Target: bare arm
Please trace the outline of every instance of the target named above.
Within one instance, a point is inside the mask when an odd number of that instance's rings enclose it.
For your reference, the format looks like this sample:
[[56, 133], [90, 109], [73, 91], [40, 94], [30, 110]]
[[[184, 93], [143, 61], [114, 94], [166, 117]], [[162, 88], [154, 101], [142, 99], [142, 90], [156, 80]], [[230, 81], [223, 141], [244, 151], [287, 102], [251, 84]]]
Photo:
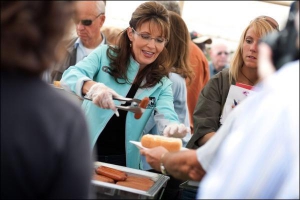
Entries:
[[206, 173], [199, 162], [198, 163], [197, 157], [196, 150], [187, 150], [173, 153], [169, 153], [165, 148], [161, 147], [154, 148], [145, 150], [141, 150], [141, 154], [145, 156], [147, 161], [155, 170], [160, 171], [160, 163], [162, 162], [165, 167], [167, 172], [171, 175], [178, 179], [185, 180], [193, 180], [200, 181], [204, 175]]

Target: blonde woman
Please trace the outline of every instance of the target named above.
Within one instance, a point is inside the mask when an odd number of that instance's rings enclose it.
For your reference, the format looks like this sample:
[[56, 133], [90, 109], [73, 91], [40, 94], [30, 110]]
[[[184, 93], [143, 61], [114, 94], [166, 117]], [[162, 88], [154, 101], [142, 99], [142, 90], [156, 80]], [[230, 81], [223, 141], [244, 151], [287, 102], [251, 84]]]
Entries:
[[238, 47], [234, 54], [228, 69], [225, 69], [212, 77], [201, 92], [193, 115], [194, 125], [194, 133], [191, 139], [187, 145], [188, 148], [197, 148], [202, 145], [215, 134], [215, 133], [220, 127], [220, 117], [231, 85], [235, 85], [237, 82], [253, 86], [257, 83], [258, 79], [258, 44], [260, 39], [267, 34], [273, 31], [278, 31], [278, 23], [273, 18], [265, 16], [260, 16], [251, 21], [250, 23], [243, 32], [240, 39]]

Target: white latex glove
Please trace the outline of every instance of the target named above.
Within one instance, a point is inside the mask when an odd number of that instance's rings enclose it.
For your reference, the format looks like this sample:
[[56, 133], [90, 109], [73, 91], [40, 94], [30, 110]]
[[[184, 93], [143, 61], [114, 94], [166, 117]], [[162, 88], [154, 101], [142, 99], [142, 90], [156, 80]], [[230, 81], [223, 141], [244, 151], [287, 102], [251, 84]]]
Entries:
[[106, 86], [102, 83], [96, 83], [90, 88], [86, 95], [87, 97], [92, 99], [94, 104], [95, 104], [100, 107], [106, 109], [112, 109], [117, 116], [119, 116], [119, 113], [113, 101], [113, 96], [116, 97], [122, 97], [112, 89]]
[[171, 124], [167, 125], [163, 132], [163, 135], [167, 137], [181, 138], [185, 137], [188, 132], [191, 132], [190, 127], [186, 127], [185, 125], [181, 123], [182, 124]]

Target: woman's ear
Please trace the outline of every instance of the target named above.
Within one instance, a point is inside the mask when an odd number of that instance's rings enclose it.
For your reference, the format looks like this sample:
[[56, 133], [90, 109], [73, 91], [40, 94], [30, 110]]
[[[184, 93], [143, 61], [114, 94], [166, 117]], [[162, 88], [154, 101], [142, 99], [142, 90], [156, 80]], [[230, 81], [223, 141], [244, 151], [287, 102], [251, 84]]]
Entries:
[[134, 40], [133, 39], [133, 31], [131, 27], [128, 27], [127, 30], [127, 34], [130, 41]]

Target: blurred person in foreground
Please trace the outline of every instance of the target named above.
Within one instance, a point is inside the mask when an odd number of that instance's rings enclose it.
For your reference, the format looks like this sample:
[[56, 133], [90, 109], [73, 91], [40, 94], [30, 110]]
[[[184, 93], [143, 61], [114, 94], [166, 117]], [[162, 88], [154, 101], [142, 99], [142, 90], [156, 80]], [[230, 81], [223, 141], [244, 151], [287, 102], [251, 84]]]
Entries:
[[[180, 122], [174, 109], [172, 87], [172, 82], [168, 79], [169, 69], [166, 65], [168, 61], [169, 56], [165, 46], [169, 39], [170, 31], [168, 12], [161, 4], [151, 1], [140, 4], [135, 10], [129, 22], [129, 27], [122, 31], [120, 37], [116, 46], [110, 45], [102, 45], [81, 61], [67, 69], [63, 74], [61, 84], [65, 90], [72, 92], [83, 98], [84, 96], [92, 100], [84, 100], [82, 105], [88, 120], [92, 148], [96, 148], [97, 156], [98, 161], [124, 166], [137, 169], [141, 169], [142, 164], [138, 148], [128, 141], [140, 141], [145, 126], [152, 113], [155, 112], [162, 117], [156, 122], [158, 128], [158, 132], [164, 136], [182, 138], [191, 130]], [[116, 108], [116, 105], [128, 106], [132, 103], [113, 100], [113, 97], [123, 97], [141, 99], [148, 97], [151, 99], [140, 119], [136, 119], [134, 113]]]
[[[259, 73], [260, 80], [255, 89], [257, 92], [245, 100], [241, 105], [234, 109], [228, 119], [218, 131], [216, 135], [204, 145], [196, 150], [191, 150], [174, 153], [170, 153], [162, 147], [145, 150], [141, 150], [141, 154], [146, 156], [149, 163], [156, 169], [160, 169], [161, 164], [165, 167], [167, 172], [178, 178], [196, 180], [202, 180], [199, 186], [197, 199], [218, 199], [222, 198], [233, 199], [243, 199], [247, 198], [252, 199], [299, 199], [299, 59], [285, 64], [276, 72], [272, 57], [272, 50], [265, 42], [259, 45]], [[295, 24], [298, 34], [296, 42], [299, 50], [299, 8], [295, 17]]]
[[239, 44], [231, 62], [230, 67], [224, 69], [212, 77], [208, 82], [201, 92], [193, 115], [194, 125], [194, 133], [191, 139], [186, 146], [188, 148], [198, 148], [210, 139], [221, 126], [222, 113], [231, 85], [236, 85], [237, 83], [241, 83], [245, 85], [254, 86], [258, 81], [257, 64], [258, 54], [258, 42], [265, 35], [278, 30], [278, 23], [273, 18], [264, 16], [265, 17], [260, 16], [251, 21], [247, 27], [244, 30], [240, 37]]
[[101, 33], [101, 29], [104, 23], [106, 18], [105, 13], [105, 5], [106, 5], [104, 1], [77, 1], [75, 5], [75, 13], [72, 17], [73, 22], [76, 28], [77, 36], [70, 39], [66, 39], [62, 41], [60, 45], [63, 45], [67, 52], [64, 58], [59, 62], [55, 63], [51, 72], [51, 77], [50, 83], [53, 83], [53, 81], [60, 81], [62, 76], [63, 72], [71, 66], [75, 64], [83, 59], [88, 55], [95, 49], [101, 45], [106, 44], [106, 40], [105, 35]]
[[[209, 66], [208, 61], [205, 55], [199, 47], [190, 39], [189, 44], [189, 58], [191, 66], [194, 72], [194, 78], [191, 83], [187, 83], [187, 103], [189, 112], [189, 116], [191, 132], [192, 134], [194, 133], [194, 129], [193, 114], [201, 91], [208, 81], [209, 79]], [[165, 6], [168, 10], [175, 12], [181, 16], [181, 13], [179, 5], [177, 1], [157, 1], [160, 3]]]
[[92, 159], [86, 120], [81, 108], [71, 102], [39, 78], [42, 73], [50, 67], [52, 62], [61, 58], [59, 53], [55, 54], [54, 48], [66, 31], [73, 10], [73, 1], [1, 1], [1, 199], [17, 199], [21, 198], [30, 199], [85, 199], [90, 197], [90, 184], [92, 176]]

